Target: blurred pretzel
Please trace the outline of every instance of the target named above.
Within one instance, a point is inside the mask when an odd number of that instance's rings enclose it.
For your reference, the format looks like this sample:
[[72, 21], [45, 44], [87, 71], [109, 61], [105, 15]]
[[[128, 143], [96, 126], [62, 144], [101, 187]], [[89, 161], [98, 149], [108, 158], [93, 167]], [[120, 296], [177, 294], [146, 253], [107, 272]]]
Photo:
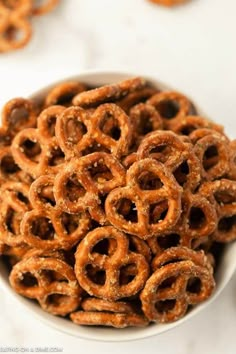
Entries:
[[130, 111], [130, 115], [131, 121], [133, 125], [133, 139], [136, 144], [141, 140], [142, 140], [145, 135], [149, 133], [157, 130], [161, 130], [163, 127], [162, 119], [156, 109], [151, 105], [143, 103], [138, 103], [140, 104], [134, 105]]
[[150, 97], [159, 92], [160, 91], [156, 88], [149, 87], [145, 87], [137, 91], [133, 92], [130, 93], [119, 101], [116, 102], [116, 104], [120, 106], [127, 114], [129, 114], [131, 109], [136, 105], [142, 103], [146, 103], [146, 102]]
[[[51, 11], [58, 5], [59, 1], [60, 0], [41, 0], [39, 5], [35, 4], [34, 6], [33, 4], [33, 15], [36, 16], [40, 16]], [[37, 0], [33, 0], [33, 3], [37, 3]]]
[[22, 98], [16, 98], [9, 101], [4, 105], [1, 116], [2, 116], [2, 125], [7, 128], [10, 132], [10, 134], [15, 134], [20, 131], [26, 128], [32, 128], [36, 127], [36, 123], [37, 117], [36, 110], [32, 101]]
[[156, 4], [165, 6], [169, 7], [182, 4], [188, 1], [189, 0], [148, 0]]
[[[18, 49], [24, 46], [28, 43], [30, 39], [32, 34], [32, 30], [30, 25], [27, 19], [18, 15], [19, 14], [12, 12], [14, 13], [9, 15], [8, 20], [5, 24], [0, 30], [0, 53], [2, 52], [6, 52]], [[0, 8], [0, 13], [1, 11], [1, 6]]]
[[191, 133], [190, 137], [195, 145], [193, 150], [195, 154], [199, 160], [202, 166], [202, 178], [206, 180], [213, 180], [221, 177], [225, 175], [229, 172], [230, 164], [230, 151], [229, 142], [228, 138], [224, 135], [213, 130], [207, 129], [199, 129]]
[[0, 187], [1, 197], [0, 195], [2, 205], [0, 209], [0, 240], [7, 245], [13, 247], [21, 245], [24, 241], [24, 240], [20, 231], [20, 225], [22, 218], [26, 211], [30, 210], [31, 206], [28, 197], [29, 189], [29, 185], [25, 183], [17, 182], [6, 182]]
[[236, 236], [236, 182], [226, 179], [216, 180], [218, 181], [206, 182], [201, 186], [200, 191], [201, 194], [208, 198], [209, 202], [215, 206], [218, 218], [216, 229], [213, 234], [213, 239], [219, 242], [229, 242], [235, 240]]
[[86, 86], [83, 84], [79, 82], [75, 81], [67, 81], [69, 82], [64, 82], [57, 85], [50, 90], [47, 95], [45, 99], [45, 105], [48, 107], [54, 105], [72, 106], [72, 100], [77, 94], [81, 92], [86, 91]]
[[79, 325], [102, 326], [106, 326], [118, 328], [135, 327], [142, 327], [148, 325], [148, 320], [144, 316], [133, 313], [114, 313], [94, 311], [95, 312], [89, 311], [80, 311], [71, 314], [70, 317], [73, 322]]
[[74, 97], [72, 104], [87, 108], [97, 106], [103, 103], [113, 102], [122, 98], [126, 96], [131, 93], [138, 91], [146, 86], [146, 81], [143, 79], [138, 77], [136, 78], [128, 79], [116, 84], [104, 86], [83, 92]]
[[163, 120], [165, 130], [166, 129], [170, 129], [177, 122], [195, 111], [195, 109], [189, 99], [183, 95], [177, 92], [173, 91], [165, 91], [156, 94], [151, 97], [146, 103], [153, 105], [156, 109], [160, 115]]

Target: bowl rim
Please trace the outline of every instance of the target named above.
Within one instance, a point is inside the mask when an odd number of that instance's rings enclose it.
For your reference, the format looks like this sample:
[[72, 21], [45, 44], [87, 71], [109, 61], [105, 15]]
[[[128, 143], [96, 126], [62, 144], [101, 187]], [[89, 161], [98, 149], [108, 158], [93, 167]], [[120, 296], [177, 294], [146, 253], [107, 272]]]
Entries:
[[[109, 328], [87, 327], [79, 326], [65, 319], [46, 313], [36, 304], [14, 292], [10, 286], [7, 275], [2, 274], [2, 262], [0, 258], [0, 285], [7, 294], [13, 299], [22, 305], [22, 308], [27, 308], [28, 312], [47, 325], [59, 331], [72, 336], [84, 339], [106, 342], [120, 342], [140, 340], [164, 333], [186, 322], [192, 318], [215, 300], [224, 289], [230, 280], [236, 269], [236, 257], [232, 257], [236, 252], [236, 242], [226, 246], [224, 252], [222, 269], [218, 271], [222, 277], [223, 266], [227, 267], [226, 277], [217, 285], [214, 293], [208, 300], [192, 309], [182, 318], [175, 322], [168, 324], [160, 324], [156, 323], [143, 328], [129, 328], [121, 329]], [[121, 81], [127, 78], [139, 76], [146, 78], [151, 83], [163, 90], [170, 90], [179, 91], [171, 86], [160, 81], [152, 76], [139, 74], [130, 72], [120, 71], [89, 70], [82, 73], [58, 80], [51, 84], [44, 87], [29, 95], [29, 98], [34, 100], [48, 91], [55, 85], [68, 81], [78, 80], [86, 82], [90, 84], [99, 85], [109, 84], [108, 83]], [[190, 98], [199, 112], [199, 114], [209, 119], [205, 113], [196, 105], [194, 101]], [[3, 268], [3, 273], [5, 272]]]

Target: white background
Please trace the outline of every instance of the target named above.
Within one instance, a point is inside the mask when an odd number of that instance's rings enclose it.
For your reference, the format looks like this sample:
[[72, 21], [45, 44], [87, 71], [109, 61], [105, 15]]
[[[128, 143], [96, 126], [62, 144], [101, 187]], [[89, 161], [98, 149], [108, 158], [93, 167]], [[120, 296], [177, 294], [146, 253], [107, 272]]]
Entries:
[[[236, 10], [236, 0], [193, 0], [190, 4], [171, 10], [152, 5], [145, 0], [61, 0], [61, 6], [51, 14], [33, 20], [34, 33], [33, 40], [24, 50], [0, 56], [0, 105], [14, 96], [25, 96], [54, 81], [91, 69], [122, 70], [151, 75], [191, 96], [205, 112], [216, 121], [225, 125], [227, 131], [232, 137], [236, 137]], [[122, 353], [200, 354], [236, 354], [236, 275], [220, 297], [205, 311], [189, 322], [171, 332], [144, 341], [125, 343], [95, 343], [69, 337], [44, 326], [24, 311], [17, 303], [13, 302], [0, 292], [0, 346], [56, 346], [64, 348], [64, 353], [99, 354]]]

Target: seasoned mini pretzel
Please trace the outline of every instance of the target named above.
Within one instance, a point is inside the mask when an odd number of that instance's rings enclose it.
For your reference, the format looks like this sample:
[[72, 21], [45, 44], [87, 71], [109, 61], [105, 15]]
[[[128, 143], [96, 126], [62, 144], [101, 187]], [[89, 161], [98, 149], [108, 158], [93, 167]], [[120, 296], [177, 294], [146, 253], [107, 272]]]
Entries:
[[194, 112], [195, 110], [192, 103], [190, 102], [188, 98], [181, 94], [177, 92], [173, 91], [164, 91], [152, 96], [147, 102], [147, 103], [152, 105], [156, 108], [160, 115], [163, 120], [164, 126], [167, 129], [171, 129], [174, 124], [188, 115]]
[[106, 215], [111, 224], [123, 231], [137, 236], [141, 238], [146, 239], [154, 235], [160, 235], [171, 229], [178, 221], [181, 211], [181, 189], [168, 169], [162, 163], [158, 162], [153, 159], [148, 158], [134, 163], [127, 172], [127, 182], [125, 187], [116, 188], [110, 192], [106, 200], [105, 205]]
[[[108, 300], [113, 301], [133, 295], [137, 294], [142, 289], [149, 274], [149, 268], [144, 256], [136, 252], [129, 251], [129, 244], [127, 236], [123, 233], [110, 226], [95, 229], [86, 235], [79, 245], [76, 252], [75, 272], [80, 285], [87, 292], [91, 295]], [[95, 247], [99, 242], [106, 239], [114, 239], [116, 242], [116, 249], [111, 255], [101, 254], [95, 251]], [[129, 265], [134, 265], [137, 271], [136, 276], [131, 281], [126, 284], [120, 284], [120, 273], [122, 268]], [[90, 265], [92, 268], [96, 267], [101, 271], [106, 273], [105, 283], [99, 284], [91, 279], [88, 275], [87, 270]]]
[[10, 276], [10, 281], [11, 285], [16, 292], [26, 297], [37, 300], [45, 311], [55, 315], [65, 316], [69, 313], [76, 310], [80, 303], [81, 299], [81, 290], [76, 279], [73, 268], [63, 261], [58, 258], [51, 256], [52, 257], [34, 256], [35, 257], [26, 258], [15, 265], [12, 270]]
[[109, 192], [115, 188], [125, 184], [125, 170], [115, 157], [109, 154], [102, 152], [95, 152], [84, 157], [72, 159], [68, 164], [66, 168], [61, 171], [56, 177], [54, 186], [55, 196], [58, 207], [67, 212], [72, 213], [77, 213], [85, 210], [89, 211], [93, 219], [99, 221], [100, 223], [104, 223], [106, 219], [101, 200], [102, 196], [106, 196]]
[[177, 247], [168, 250], [155, 258], [153, 262], [154, 272], [148, 280], [141, 294], [142, 308], [145, 314], [150, 321], [157, 321], [163, 323], [173, 322], [183, 317], [190, 305], [195, 305], [207, 299], [213, 292], [215, 285], [212, 268], [202, 251], [200, 254], [186, 248]]

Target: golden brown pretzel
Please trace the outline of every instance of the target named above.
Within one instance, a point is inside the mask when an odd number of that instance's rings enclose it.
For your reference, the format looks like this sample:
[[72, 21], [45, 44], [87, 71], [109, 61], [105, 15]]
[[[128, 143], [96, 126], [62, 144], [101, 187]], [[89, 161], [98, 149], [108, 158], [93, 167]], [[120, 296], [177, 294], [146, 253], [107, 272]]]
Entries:
[[77, 213], [85, 210], [89, 211], [93, 219], [103, 223], [106, 221], [101, 198], [115, 188], [125, 184], [125, 170], [116, 158], [109, 154], [101, 152], [97, 152], [80, 158], [72, 159], [67, 165], [67, 167], [57, 174], [54, 188], [57, 205], [63, 210], [70, 213]]
[[161, 118], [158, 112], [155, 108], [155, 107], [149, 104], [145, 103], [139, 103], [131, 108], [130, 113], [131, 123], [132, 121], [133, 127], [133, 139], [136, 144], [147, 134], [154, 131], [163, 129], [163, 123]]
[[58, 84], [54, 87], [48, 92], [46, 97], [45, 100], [45, 105], [48, 107], [54, 105], [72, 106], [72, 100], [74, 96], [81, 92], [86, 91], [86, 86], [83, 84], [77, 81], [69, 81]]
[[182, 4], [188, 1], [189, 0], [148, 0], [151, 1], [153, 3], [169, 7]]
[[52, 119], [56, 119], [65, 108], [61, 106], [51, 106], [41, 113], [38, 119], [38, 129], [31, 128], [25, 129], [19, 132], [15, 137], [12, 143], [11, 150], [15, 161], [21, 169], [35, 178], [45, 174], [56, 174], [64, 163], [64, 155], [59, 146], [57, 139], [51, 131], [51, 125], [47, 123]]
[[[106, 200], [105, 205], [106, 214], [107, 218], [114, 226], [123, 231], [137, 236], [141, 238], [146, 239], [154, 235], [160, 235], [172, 229], [177, 222], [179, 218], [181, 210], [181, 189], [168, 169], [162, 163], [158, 162], [153, 159], [148, 158], [134, 163], [127, 172], [127, 182], [125, 187], [117, 188], [110, 192]], [[156, 210], [161, 206], [160, 213]]]
[[32, 0], [1, 0], [0, 5], [11, 11], [17, 12], [17, 14], [25, 16], [29, 16], [31, 14], [32, 8]]
[[74, 105], [78, 105], [82, 107], [92, 107], [97, 106], [102, 103], [113, 102], [122, 98], [126, 96], [131, 93], [138, 91], [146, 86], [146, 81], [142, 78], [137, 77], [135, 78], [128, 79], [116, 84], [99, 87], [94, 89], [83, 92], [74, 97], [73, 102]]
[[[37, 6], [38, 5], [33, 5], [33, 15], [40, 15], [40, 16], [53, 10], [53, 8], [57, 6], [59, 2], [59, 0], [41, 0], [41, 4]], [[33, 2], [38, 2], [35, 0], [33, 0]]]
[[79, 306], [81, 299], [81, 291], [74, 273], [73, 268], [59, 258], [38, 256], [33, 256], [35, 257], [26, 258], [15, 265], [12, 270], [10, 276], [10, 283], [14, 290], [21, 295], [29, 298], [36, 299], [44, 310], [55, 315], [65, 316], [75, 310]]
[[6, 103], [3, 108], [1, 116], [2, 116], [2, 125], [7, 128], [10, 132], [10, 134], [14, 135], [18, 132], [26, 128], [36, 127], [36, 122], [37, 118], [36, 109], [32, 101], [22, 98], [14, 98]]
[[225, 179], [209, 182], [205, 182], [201, 187], [199, 192], [210, 200], [208, 201], [213, 204], [216, 209], [217, 215], [218, 216], [217, 221], [216, 228], [213, 234], [213, 239], [219, 242], [228, 242], [232, 241], [236, 239], [236, 201], [236, 181]]
[[31, 206], [28, 199], [29, 185], [25, 183], [10, 181], [12, 182], [7, 182], [2, 185], [0, 190], [1, 194], [1, 201], [2, 205], [0, 211], [0, 240], [7, 245], [13, 247], [21, 245], [24, 241], [24, 240], [20, 231], [20, 223], [25, 212], [31, 209]]
[[191, 139], [195, 145], [193, 150], [195, 154], [199, 160], [202, 166], [202, 178], [206, 180], [212, 180], [217, 179], [225, 175], [229, 172], [230, 164], [230, 154], [229, 139], [224, 135], [216, 131], [208, 129], [198, 129], [191, 133], [190, 136]]
[[30, 24], [27, 19], [26, 19], [20, 15], [14, 12], [8, 16], [8, 21], [6, 21], [4, 26], [0, 29], [0, 53], [3, 52], [7, 52], [13, 50], [18, 49], [24, 46], [28, 43], [30, 39], [32, 34], [32, 30]]
[[164, 124], [164, 128], [171, 129], [173, 125], [177, 122], [181, 120], [186, 116], [194, 112], [195, 110], [192, 103], [190, 102], [188, 98], [181, 94], [177, 92], [173, 91], [163, 91], [152, 96], [146, 103], [153, 105], [159, 113], [162, 119]]
[[33, 210], [25, 214], [21, 223], [21, 231], [24, 236], [24, 241], [32, 247], [46, 250], [71, 249], [85, 235], [89, 228], [90, 219], [87, 213], [83, 212], [71, 215], [60, 210], [54, 204], [55, 200], [53, 192], [54, 178], [53, 176], [41, 176], [30, 186], [30, 198], [33, 208]]
[[[127, 236], [123, 233], [110, 226], [95, 229], [86, 235], [77, 248], [76, 255], [75, 272], [80, 285], [85, 290], [91, 295], [108, 300], [113, 301], [136, 294], [142, 289], [149, 274], [149, 267], [143, 255], [129, 251], [129, 244]], [[114, 239], [116, 242], [116, 250], [110, 255], [101, 254], [97, 252], [94, 249], [97, 244], [105, 239]], [[133, 265], [136, 267], [137, 273], [133, 280], [126, 284], [120, 284], [120, 273], [122, 268], [129, 265]], [[86, 271], [88, 266], [95, 267], [106, 273], [106, 281], [102, 284], [95, 283], [92, 279], [90, 279]]]
[[194, 190], [200, 182], [201, 176], [201, 166], [193, 150], [192, 143], [186, 142], [173, 132], [169, 131], [157, 131], [147, 135], [142, 141], [137, 151], [137, 158], [142, 159], [151, 157], [165, 164], [172, 172], [178, 183], [186, 189]]
[[93, 152], [101, 151], [110, 152], [115, 156], [119, 158], [127, 153], [132, 137], [132, 126], [129, 118], [123, 110], [114, 104], [102, 104], [92, 113], [85, 110], [79, 107], [71, 107], [65, 110], [60, 116], [57, 121], [56, 128], [56, 135], [61, 147], [65, 154], [67, 159], [69, 159], [74, 156], [81, 156], [89, 154]]
[[146, 316], [149, 320], [164, 323], [176, 321], [184, 315], [190, 305], [195, 305], [207, 299], [213, 292], [215, 285], [212, 268], [203, 252], [197, 253], [187, 248], [176, 247], [167, 250], [153, 260], [154, 272], [148, 280], [141, 294], [142, 308]]
[[94, 311], [95, 312], [80, 311], [71, 314], [70, 317], [73, 322], [79, 325], [102, 326], [106, 326], [118, 328], [135, 327], [142, 327], [148, 325], [148, 320], [142, 315], [137, 314], [133, 313], [114, 313]]

